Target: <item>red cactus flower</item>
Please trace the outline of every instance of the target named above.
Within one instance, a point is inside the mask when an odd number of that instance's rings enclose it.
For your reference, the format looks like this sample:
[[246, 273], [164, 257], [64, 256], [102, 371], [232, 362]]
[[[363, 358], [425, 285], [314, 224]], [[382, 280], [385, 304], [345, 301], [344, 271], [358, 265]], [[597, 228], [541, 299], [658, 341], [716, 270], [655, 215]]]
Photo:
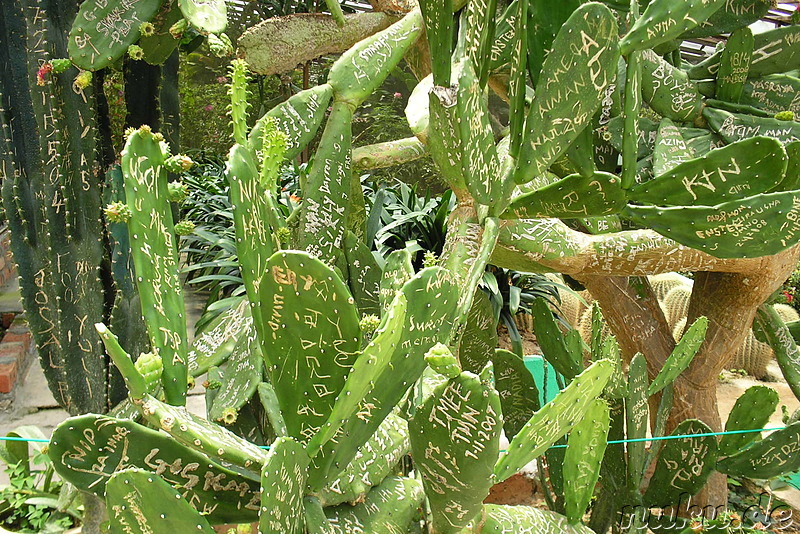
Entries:
[[48, 62], [43, 64], [37, 71], [37, 85], [44, 86], [46, 82], [45, 81], [47, 75], [53, 71], [52, 64]]

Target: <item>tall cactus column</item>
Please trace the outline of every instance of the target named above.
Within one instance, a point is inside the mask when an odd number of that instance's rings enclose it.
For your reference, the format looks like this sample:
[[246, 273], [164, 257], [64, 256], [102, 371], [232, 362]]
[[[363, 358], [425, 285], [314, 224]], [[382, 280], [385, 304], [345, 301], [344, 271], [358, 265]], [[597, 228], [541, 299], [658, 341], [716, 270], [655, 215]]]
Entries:
[[50, 388], [59, 403], [71, 413], [104, 412], [108, 407], [108, 362], [99, 339], [91, 331], [92, 325], [103, 318], [106, 294], [99, 270], [104, 258], [100, 187], [95, 171], [94, 108], [95, 99], [88, 84], [74, 83], [75, 68], [55, 76], [49, 69], [51, 58], [67, 56], [65, 37], [76, 12], [75, 2], [29, 0], [24, 2], [3, 2], [0, 8], [0, 90], [3, 94], [0, 117], [2, 124], [0, 172], [3, 178], [3, 201], [12, 234], [12, 250], [19, 268], [22, 299]]

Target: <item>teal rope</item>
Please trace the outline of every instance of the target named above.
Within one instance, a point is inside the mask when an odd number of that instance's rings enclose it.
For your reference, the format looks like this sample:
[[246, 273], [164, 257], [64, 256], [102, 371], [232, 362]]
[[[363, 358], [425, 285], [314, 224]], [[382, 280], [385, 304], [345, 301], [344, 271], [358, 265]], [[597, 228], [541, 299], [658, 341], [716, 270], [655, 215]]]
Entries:
[[[780, 430], [786, 427], [777, 427], [773, 428], [769, 428], [715, 432], [665, 436], [657, 437], [615, 440], [611, 440], [606, 443], [610, 444], [616, 444], [670, 440], [689, 438], [717, 436], [731, 435]], [[49, 439], [40, 439], [7, 436], [0, 437], [0, 441], [28, 442], [43, 443], [49, 443]], [[550, 447], [552, 449], [567, 447], [563, 444]], [[262, 449], [269, 449], [271, 446], [261, 446]]]

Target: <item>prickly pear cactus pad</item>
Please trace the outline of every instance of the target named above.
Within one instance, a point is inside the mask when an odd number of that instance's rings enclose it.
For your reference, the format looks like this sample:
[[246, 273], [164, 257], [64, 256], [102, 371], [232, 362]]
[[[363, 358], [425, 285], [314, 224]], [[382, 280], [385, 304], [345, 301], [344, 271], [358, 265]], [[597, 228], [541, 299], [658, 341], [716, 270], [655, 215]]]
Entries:
[[303, 252], [278, 252], [269, 259], [261, 284], [261, 296], [266, 336], [261, 340], [263, 353], [270, 364], [268, 372], [283, 413], [289, 435], [302, 442], [310, 440], [328, 419], [335, 401], [360, 350], [361, 340], [358, 315], [347, 287], [334, 271], [318, 260]]
[[725, 4], [727, 0], [684, 0], [677, 2], [670, 0], [655, 0], [649, 3], [644, 12], [623, 39], [620, 45], [622, 53], [626, 56], [635, 50], [641, 50], [655, 47], [660, 44], [673, 39], [690, 29], [695, 27], [701, 22], [706, 20]]
[[660, 176], [670, 171], [683, 162], [693, 159], [693, 153], [688, 147], [686, 142], [683, 137], [679, 128], [669, 119], [665, 118], [660, 122], [653, 152], [653, 175]]
[[[346, 422], [341, 433], [347, 437], [347, 446], [326, 445], [322, 455], [328, 467], [319, 470], [321, 475], [327, 473], [324, 479], [312, 473], [309, 486], [319, 490], [326, 482], [325, 478], [334, 476], [351, 462], [359, 447], [371, 437], [386, 416], [391, 413], [412, 385], [419, 379], [426, 367], [424, 356], [431, 347], [441, 340], [447, 340], [455, 316], [459, 290], [451, 273], [439, 266], [424, 269], [403, 285], [402, 289], [407, 305], [403, 335], [399, 343], [400, 350], [394, 351], [389, 364], [374, 381], [370, 391], [359, 405], [356, 415]], [[315, 460], [321, 466], [322, 460]]]
[[395, 476], [387, 479], [368, 493], [364, 501], [354, 506], [342, 505], [324, 509], [330, 524], [330, 534], [376, 533], [395, 534], [405, 534], [416, 531], [409, 527], [418, 513], [424, 498], [422, 484], [415, 479]]
[[[644, 496], [645, 506], [666, 506], [680, 502], [681, 496], [694, 495], [704, 486], [708, 477], [714, 469], [717, 456], [717, 437], [707, 435], [700, 437], [687, 437], [666, 441], [657, 462], [655, 471]], [[700, 420], [686, 420], [679, 424], [671, 435], [686, 435], [711, 433], [711, 429]]]
[[490, 382], [491, 372], [487, 372], [487, 377], [465, 372], [438, 387], [423, 405], [419, 407], [409, 422], [409, 437], [416, 466], [420, 471], [431, 508], [433, 531], [444, 534], [458, 532], [469, 525], [480, 511], [494, 481], [492, 471], [499, 452], [499, 439], [502, 426], [502, 416], [499, 395]]
[[706, 107], [703, 111], [703, 117], [707, 120], [711, 130], [720, 135], [726, 142], [731, 143], [755, 136], [771, 137], [784, 143], [788, 143], [800, 139], [800, 124], [795, 121], [786, 121], [765, 117], [760, 117], [739, 113], [732, 113], [727, 111]]
[[305, 489], [308, 464], [310, 460], [303, 446], [292, 438], [280, 437], [272, 445], [262, 471], [261, 481], [262, 485], [261, 504], [259, 515], [259, 534], [305, 534], [305, 527], [303, 508], [303, 493]]
[[140, 469], [133, 468], [118, 472], [111, 476], [106, 487], [106, 500], [111, 532], [146, 534], [161, 532], [197, 532], [203, 534], [211, 534], [215, 532], [204, 517], [177, 491], [159, 475]]
[[162, 0], [136, 0], [123, 2], [103, 0], [85, 0], [82, 4], [70, 32], [68, 47], [71, 60], [81, 69], [93, 71], [98, 70], [110, 64], [123, 56], [130, 45], [134, 44], [140, 37], [140, 25], [151, 20], [161, 6]]
[[213, 421], [221, 421], [229, 425], [229, 419], [233, 416], [252, 398], [263, 378], [264, 363], [254, 329], [252, 326], [239, 335], [220, 380], [222, 384], [219, 393], [207, 409], [208, 418]]
[[795, 471], [800, 467], [800, 422], [795, 422], [780, 430], [774, 432], [762, 440], [756, 442], [741, 452], [723, 459], [716, 463], [717, 470], [730, 475], [750, 478], [767, 479]]
[[168, 200], [167, 172], [164, 164], [168, 150], [162, 138], [144, 126], [129, 135], [122, 153], [121, 164], [125, 178], [126, 200], [131, 210], [128, 228], [143, 313], [152, 345], [162, 359], [164, 365], [163, 382], [167, 401], [176, 405], [184, 405], [187, 386], [187, 349], [185, 308], [178, 272], [178, 261], [172, 215]]
[[132, 422], [90, 414], [66, 420], [54, 430], [48, 450], [48, 455], [59, 475], [79, 489], [104, 497], [106, 490], [106, 483], [115, 472], [134, 466], [141, 466], [161, 476], [175, 488], [180, 488], [181, 494], [187, 501], [198, 504], [199, 510], [212, 523], [237, 522], [241, 520], [256, 520], [259, 507], [260, 482], [246, 478], [208, 459], [205, 455], [183, 446], [167, 435]]
[[227, 6], [225, 0], [178, 0], [178, 4], [182, 13], [189, 23], [202, 32], [207, 33], [219, 33], [225, 31], [227, 24]]
[[192, 376], [198, 376], [206, 372], [211, 366], [218, 365], [228, 358], [242, 333], [252, 329], [252, 319], [249, 302], [245, 299], [238, 305], [232, 307], [217, 318], [199, 335], [195, 338], [188, 352], [189, 372]]
[[334, 506], [345, 502], [354, 503], [362, 501], [367, 492], [391, 474], [404, 455], [409, 452], [408, 429], [405, 419], [393, 413], [386, 417], [378, 429], [358, 451], [355, 457], [348, 467], [343, 471], [322, 490], [318, 496], [324, 506]]
[[[741, 430], [761, 429], [767, 425], [779, 402], [778, 392], [773, 389], [765, 386], [756, 385], [749, 388], [736, 400], [735, 404], [728, 417], [725, 427], [725, 432]], [[729, 456], [737, 453], [752, 442], [760, 438], [761, 434], [757, 431], [752, 433], [730, 434], [724, 435], [719, 442], [719, 457]]]
[[567, 517], [571, 524], [579, 524], [592, 498], [600, 473], [600, 469], [606, 447], [610, 421], [609, 407], [604, 400], [597, 399], [588, 409], [582, 421], [574, 428], [570, 434], [564, 458], [563, 475]]
[[507, 451], [501, 455], [494, 469], [498, 481], [506, 480], [524, 466], [541, 454], [551, 445], [575, 426], [579, 422], [590, 405], [604, 389], [614, 369], [614, 363], [609, 360], [601, 360], [594, 363], [576, 378], [551, 401], [535, 414], [509, 444]]
[[649, 387], [647, 393], [648, 397], [660, 392], [666, 386], [673, 383], [680, 373], [688, 368], [697, 352], [704, 341], [708, 326], [708, 319], [703, 316], [696, 319], [684, 334]]
[[570, 525], [565, 517], [556, 513], [527, 506], [509, 506], [488, 504], [484, 506], [483, 516], [478, 520], [479, 530], [482, 534], [593, 534], [592, 530], [587, 527], [579, 525]]
[[287, 150], [284, 157], [288, 160], [295, 158], [307, 145], [314, 137], [325, 116], [328, 106], [333, 94], [333, 88], [328, 84], [323, 84], [318, 86], [299, 92], [272, 109], [256, 122], [248, 137], [248, 146], [258, 153], [261, 149], [263, 142], [263, 129], [268, 118], [274, 119], [276, 127], [287, 134]]
[[422, 32], [423, 22], [420, 10], [414, 9], [390, 27], [359, 42], [342, 55], [331, 67], [329, 74], [328, 81], [336, 94], [336, 101], [344, 101], [356, 107], [367, 97], [374, 92], [403, 57], [407, 50], [418, 38]]
[[519, 166], [515, 175], [516, 183], [524, 183], [542, 174], [566, 149], [590, 121], [602, 102], [606, 87], [613, 82], [616, 76], [619, 34], [615, 17], [607, 7], [599, 3], [594, 2], [583, 5], [574, 12], [560, 30], [553, 43], [552, 49], [543, 63], [536, 95], [527, 115], [525, 126], [526, 136], [519, 157]]
[[585, 177], [578, 174], [573, 174], [540, 189], [520, 195], [513, 200], [502, 217], [507, 218], [533, 218], [546, 217], [569, 218], [600, 216], [617, 213], [622, 210], [626, 202], [626, 195], [621, 186], [621, 178], [609, 173], [597, 172]]
[[661, 176], [633, 187], [630, 192], [631, 199], [637, 202], [669, 206], [700, 205], [712, 206], [728, 201], [751, 196], [773, 190], [782, 181], [788, 162], [786, 152], [779, 141], [766, 137], [752, 137], [712, 151], [699, 158], [683, 162]]
[[525, 367], [524, 360], [514, 353], [503, 349], [497, 349], [492, 357], [495, 374], [495, 386], [500, 396], [503, 416], [503, 426], [506, 437], [511, 440], [524, 426], [536, 410], [540, 409], [539, 400], [539, 392], [532, 375], [529, 370]]
[[711, 207], [704, 206], [682, 207], [649, 207], [628, 205], [623, 212], [624, 216], [639, 224], [650, 228], [664, 236], [692, 248], [697, 249], [719, 258], [748, 258], [773, 255], [794, 245], [800, 238], [800, 223], [797, 215], [800, 210], [800, 191], [789, 191], [764, 194], [724, 203]]

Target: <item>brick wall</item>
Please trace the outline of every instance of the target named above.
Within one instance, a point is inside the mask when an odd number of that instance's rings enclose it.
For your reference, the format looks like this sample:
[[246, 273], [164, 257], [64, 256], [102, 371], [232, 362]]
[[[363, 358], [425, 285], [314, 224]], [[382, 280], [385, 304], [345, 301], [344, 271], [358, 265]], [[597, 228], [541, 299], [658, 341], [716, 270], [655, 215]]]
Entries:
[[12, 259], [12, 255], [10, 245], [10, 232], [6, 226], [0, 228], [0, 286], [4, 285], [10, 280], [16, 277], [16, 270]]

